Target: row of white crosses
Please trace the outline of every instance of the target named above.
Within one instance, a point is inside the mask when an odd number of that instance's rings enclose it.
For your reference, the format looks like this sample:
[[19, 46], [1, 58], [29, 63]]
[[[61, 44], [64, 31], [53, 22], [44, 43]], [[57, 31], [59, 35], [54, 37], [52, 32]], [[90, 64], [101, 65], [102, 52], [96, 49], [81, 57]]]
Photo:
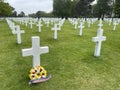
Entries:
[[16, 29], [16, 27], [14, 23], [15, 22], [13, 22], [9, 19], [6, 18], [7, 24], [8, 22], [9, 27], [12, 31], [12, 33], [13, 35]]
[[[57, 30], [61, 30], [61, 28], [65, 20], [66, 19], [60, 19], [56, 18], [54, 19], [49, 19], [49, 22], [51, 20], [55, 21], [53, 22], [55, 23], [53, 28], [51, 29], [54, 30], [54, 39], [57, 39]], [[42, 24], [41, 23], [42, 21], [40, 18], [38, 22], [35, 21], [31, 19], [27, 20], [29, 19], [25, 20], [27, 19], [23, 20], [19, 19], [19, 21], [29, 21], [30, 23], [31, 29], [32, 27], [32, 26], [35, 22], [39, 24], [37, 24], [38, 28], [38, 31], [41, 32], [41, 28]], [[48, 20], [45, 18], [43, 20], [45, 22]]]
[[[78, 18], [79, 19], [73, 18], [68, 18], [69, 22], [73, 25], [76, 30], [78, 25], [80, 23], [78, 22], [83, 22], [84, 23], [85, 22], [85, 18], [80, 18], [82, 19]], [[90, 25], [97, 21], [97, 18], [87, 18], [86, 21], [88, 25], [89, 28], [90, 26]], [[79, 28], [79, 27], [78, 26], [78, 28]]]
[[20, 26], [19, 25], [15, 25], [11, 20], [7, 19], [6, 19], [9, 26], [12, 31], [12, 33], [17, 35], [17, 43], [20, 44], [21, 44], [21, 34], [26, 32], [24, 30], [20, 30]]
[[38, 27], [38, 32], [41, 32], [41, 25], [42, 27], [41, 21], [42, 23], [41, 19], [37, 20], [39, 19], [26, 18], [18, 18], [18, 20], [14, 19], [15, 22], [24, 22], [22, 23], [26, 25], [24, 26], [28, 26], [28, 23], [31, 29], [33, 28], [33, 24], [36, 24], [37, 23], [36, 27], [37, 25]]
[[97, 34], [97, 36], [92, 38], [92, 41], [95, 42], [96, 42], [95, 51], [94, 52], [94, 56], [99, 57], [100, 55], [101, 47], [102, 41], [105, 41], [106, 39], [105, 35], [104, 37], [103, 35], [103, 31], [102, 26], [103, 26], [101, 18], [98, 25], [99, 26]]
[[115, 19], [109, 18], [105, 18], [105, 20], [109, 25], [110, 26], [112, 22], [113, 24], [113, 30], [115, 31], [117, 26], [119, 23], [119, 19], [113, 18]]
[[[40, 55], [46, 53], [50, 52], [49, 51], [49, 49], [46, 45], [46, 47], [42, 47], [38, 46], [40, 45], [40, 42], [38, 41], [40, 41], [38, 36], [34, 36], [33, 38], [32, 36], [32, 47], [27, 49], [22, 49], [22, 55], [25, 56], [31, 56], [32, 54], [33, 58], [33, 67], [40, 66]], [[92, 40], [97, 43], [96, 45], [95, 52], [94, 56], [100, 56], [101, 42], [104, 40], [106, 40], [106, 37], [102, 36], [103, 34], [103, 29], [101, 29], [101, 25], [102, 27], [101, 22], [100, 20], [98, 32], [97, 35], [97, 37], [93, 37]], [[57, 31], [56, 24], [55, 26], [55, 31]]]
[[[32, 47], [27, 49], [22, 49], [22, 55], [25, 56], [31, 56], [32, 54], [33, 58], [33, 67], [40, 66], [40, 55], [46, 53], [50, 52], [49, 51], [49, 49], [46, 45], [46, 47], [42, 47], [38, 46], [40, 45], [40, 42], [38, 41], [40, 41], [38, 36], [34, 36], [33, 38], [32, 36]], [[94, 56], [100, 56], [101, 42], [107, 39], [105, 38], [107, 37], [102, 36], [103, 34], [103, 29], [101, 29], [101, 25], [102, 27], [101, 23], [102, 24], [100, 20], [98, 32], [97, 35], [97, 37], [93, 37], [92, 40], [97, 43], [96, 45], [95, 52]], [[57, 29], [56, 24], [54, 30], [57, 31]]]

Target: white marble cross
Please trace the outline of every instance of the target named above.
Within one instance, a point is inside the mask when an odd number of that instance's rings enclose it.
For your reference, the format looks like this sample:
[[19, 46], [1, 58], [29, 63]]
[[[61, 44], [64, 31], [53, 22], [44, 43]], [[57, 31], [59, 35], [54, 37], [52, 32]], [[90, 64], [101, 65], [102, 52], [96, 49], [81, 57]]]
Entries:
[[91, 24], [91, 20], [89, 18], [87, 22], [88, 24], [88, 26], [89, 28]]
[[42, 24], [41, 25], [41, 20], [39, 20], [38, 23], [37, 27], [38, 25], [38, 31], [41, 32], [41, 28]]
[[46, 53], [50, 52], [49, 51], [49, 47], [48, 46], [42, 47], [40, 47], [40, 38], [38, 36], [34, 36], [33, 38], [32, 36], [32, 47], [27, 49], [22, 49], [22, 56], [31, 56], [32, 54], [33, 58], [33, 67], [40, 66], [40, 55]]
[[80, 32], [79, 35], [82, 36], [82, 31], [84, 27], [84, 23], [82, 22], [81, 21], [80, 26], [77, 27], [80, 28]]
[[113, 30], [116, 30], [117, 22], [118, 21], [114, 21], [113, 25], [114, 24]]
[[97, 43], [96, 44], [94, 55], [95, 56], [97, 57], [100, 56], [100, 53], [102, 41], [105, 41], [106, 39], [106, 37], [101, 35], [103, 35], [103, 29], [98, 29], [97, 36], [98, 37], [94, 37], [93, 36], [92, 41]]
[[14, 31], [14, 34], [17, 34], [17, 43], [20, 44], [21, 44], [21, 33], [25, 33], [25, 31], [24, 30], [20, 30], [20, 26], [16, 25], [16, 31]]
[[74, 23], [75, 27], [74, 25], [74, 28], [77, 29], [78, 22], [77, 19]]
[[61, 29], [57, 27], [57, 23], [56, 25], [55, 23], [54, 28], [51, 29], [54, 30], [54, 39], [57, 39], [57, 31]]
[[109, 19], [109, 27], [111, 25], [112, 21], [112, 19]]
[[33, 24], [35, 24], [31, 21], [33, 20], [30, 20], [30, 28], [32, 29], [33, 28]]
[[16, 33], [18, 26], [17, 24], [15, 27], [14, 25], [14, 28], [12, 30], [12, 34], [16, 34]]
[[102, 23], [102, 19], [100, 19], [99, 22], [98, 27], [99, 25], [99, 29], [102, 29], [103, 24]]

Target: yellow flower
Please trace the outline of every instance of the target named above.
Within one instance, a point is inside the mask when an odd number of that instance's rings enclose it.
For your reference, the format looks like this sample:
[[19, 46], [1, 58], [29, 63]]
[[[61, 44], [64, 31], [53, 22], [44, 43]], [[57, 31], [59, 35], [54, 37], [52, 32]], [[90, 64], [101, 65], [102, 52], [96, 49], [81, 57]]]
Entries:
[[31, 80], [42, 78], [46, 77], [47, 73], [45, 69], [41, 66], [36, 66], [36, 67], [31, 69], [30, 72], [29, 76]]
[[33, 80], [37, 78], [36, 74], [29, 74], [30, 79]]
[[41, 72], [41, 75], [43, 78], [46, 77], [47, 73], [45, 69], [44, 71]]

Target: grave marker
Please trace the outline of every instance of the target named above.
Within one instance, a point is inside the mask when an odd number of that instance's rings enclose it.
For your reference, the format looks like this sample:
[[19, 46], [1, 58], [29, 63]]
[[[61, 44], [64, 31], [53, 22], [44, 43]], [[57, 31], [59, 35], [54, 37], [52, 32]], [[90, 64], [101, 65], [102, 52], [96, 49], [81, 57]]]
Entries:
[[113, 30], [115, 31], [116, 30], [117, 22], [115, 20], [113, 24], [114, 25]]
[[87, 22], [88, 24], [88, 26], [89, 28], [91, 24], [91, 20], [89, 18]]
[[22, 49], [22, 56], [31, 56], [32, 54], [33, 58], [33, 65], [34, 69], [36, 66], [40, 66], [40, 55], [46, 53], [50, 52], [49, 51], [49, 47], [48, 46], [42, 47], [40, 47], [40, 41], [38, 36], [34, 36], [33, 38], [32, 36], [32, 47], [27, 49]]
[[33, 24], [35, 24], [31, 21], [33, 20], [30, 20], [30, 28], [32, 29], [33, 28]]
[[75, 27], [74, 25], [74, 28], [77, 29], [78, 22], [77, 19], [74, 23]]
[[102, 29], [103, 24], [102, 23], [102, 19], [100, 19], [99, 22], [98, 27], [99, 25], [99, 29]]
[[17, 25], [16, 27], [16, 31], [14, 31], [14, 34], [17, 34], [17, 43], [20, 44], [21, 44], [21, 33], [25, 33], [24, 30], [20, 30], [20, 26]]
[[61, 29], [57, 27], [57, 23], [56, 25], [55, 23], [54, 28], [51, 29], [54, 30], [54, 39], [57, 39], [57, 31]]
[[41, 32], [41, 28], [42, 24], [41, 25], [41, 20], [39, 20], [38, 23], [37, 27], [38, 25], [38, 31]]
[[84, 27], [84, 23], [82, 22], [81, 22], [79, 27], [77, 28], [80, 28], [80, 32], [79, 35], [82, 36], [82, 31]]
[[95, 56], [97, 57], [100, 56], [100, 53], [102, 41], [105, 41], [106, 39], [106, 37], [101, 35], [103, 35], [103, 29], [98, 29], [97, 36], [98, 37], [94, 37], [93, 36], [92, 41], [97, 43], [96, 44], [94, 55]]

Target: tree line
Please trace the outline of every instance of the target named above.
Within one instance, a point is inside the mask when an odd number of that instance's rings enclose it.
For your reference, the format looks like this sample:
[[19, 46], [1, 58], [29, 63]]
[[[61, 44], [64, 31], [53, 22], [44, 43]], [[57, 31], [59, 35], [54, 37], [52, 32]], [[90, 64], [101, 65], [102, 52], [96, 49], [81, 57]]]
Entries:
[[96, 17], [100, 18], [109, 17], [119, 17], [120, 19], [120, 0], [97, 0], [97, 3], [95, 4], [91, 3], [95, 0], [54, 0], [53, 9], [53, 13], [55, 16], [62, 17]]
[[[91, 3], [95, 0], [53, 0], [53, 11], [49, 13], [46, 13], [42, 11], [38, 11], [35, 13], [30, 14], [27, 16], [34, 17], [60, 17], [64, 18], [65, 16], [65, 18], [72, 17], [85, 17], [83, 18], [88, 17], [96, 17], [101, 18], [108, 17], [112, 18], [110, 17], [115, 17], [120, 18], [120, 0], [97, 0], [97, 3], [95, 4]], [[4, 0], [0, 0], [0, 17], [9, 17], [7, 16], [16, 17], [24, 17], [26, 16], [24, 12], [22, 10], [18, 15], [17, 13], [12, 6], [9, 5], [9, 3], [5, 3]]]

